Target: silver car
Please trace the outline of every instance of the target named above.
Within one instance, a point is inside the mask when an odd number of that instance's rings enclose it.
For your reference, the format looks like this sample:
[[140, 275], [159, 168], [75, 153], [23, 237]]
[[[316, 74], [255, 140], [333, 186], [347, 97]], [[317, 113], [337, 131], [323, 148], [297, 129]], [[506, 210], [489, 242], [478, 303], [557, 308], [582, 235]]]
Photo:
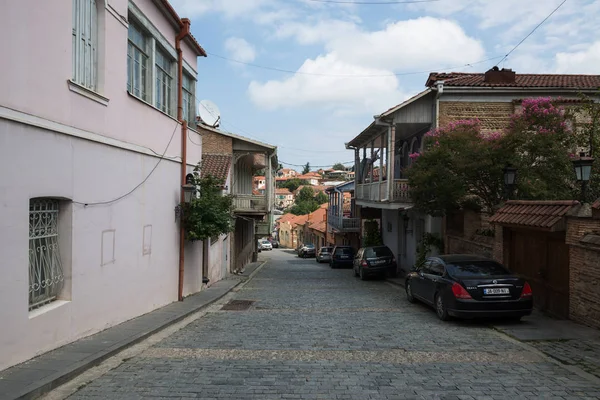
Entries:
[[333, 250], [333, 247], [329, 247], [325, 246], [327, 247], [321, 247], [316, 257], [316, 261], [319, 263], [326, 262], [330, 262], [331, 260], [331, 254]]

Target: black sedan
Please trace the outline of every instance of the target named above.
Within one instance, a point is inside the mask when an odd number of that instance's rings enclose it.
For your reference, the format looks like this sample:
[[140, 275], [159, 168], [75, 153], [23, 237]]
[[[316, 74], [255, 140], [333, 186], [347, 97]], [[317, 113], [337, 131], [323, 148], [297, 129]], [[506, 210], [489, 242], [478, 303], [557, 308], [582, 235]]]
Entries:
[[360, 276], [361, 280], [365, 280], [370, 276], [378, 275], [383, 276], [387, 274], [393, 274], [396, 269], [396, 260], [391, 250], [387, 246], [383, 245], [384, 246], [373, 246], [361, 248], [354, 259], [353, 267], [355, 276]]
[[493, 260], [473, 255], [445, 255], [434, 257], [430, 257], [421, 265], [408, 274], [405, 283], [405, 288], [408, 301], [413, 302], [418, 300], [434, 307], [438, 316], [442, 320], [447, 320], [451, 317], [466, 318], [489, 317], [508, 317], [517, 320], [524, 316], [530, 315], [533, 307], [533, 295], [530, 285], [523, 279], [512, 274], [503, 266]]
[[352, 267], [353, 263], [354, 255], [354, 249], [350, 246], [341, 245], [339, 246], [335, 246], [333, 250], [331, 258], [330, 263], [331, 268], [342, 267]]

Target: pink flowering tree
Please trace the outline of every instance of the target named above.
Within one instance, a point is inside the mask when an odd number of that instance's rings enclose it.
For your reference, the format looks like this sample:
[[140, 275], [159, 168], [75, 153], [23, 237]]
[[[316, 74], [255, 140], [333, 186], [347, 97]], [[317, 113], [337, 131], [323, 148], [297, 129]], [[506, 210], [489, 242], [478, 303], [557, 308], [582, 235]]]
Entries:
[[490, 211], [501, 202], [503, 193], [503, 175], [502, 166], [507, 162], [508, 158], [500, 144], [503, 136], [500, 132], [482, 132], [480, 120], [473, 119], [453, 122], [444, 127], [428, 132], [425, 136], [425, 151], [421, 154], [411, 154], [412, 164], [407, 172], [412, 199], [419, 210], [432, 215], [443, 215], [464, 205], [466, 199], [475, 199], [485, 209]]
[[556, 102], [561, 100], [547, 97], [526, 99], [522, 100], [522, 111], [515, 113], [512, 117], [501, 144], [512, 156], [512, 164], [518, 168], [517, 192], [520, 199], [569, 199], [576, 198], [577, 187], [574, 183], [574, 174], [570, 156], [575, 150], [577, 146], [577, 138], [573, 131], [569, 122], [569, 116], [562, 107], [556, 106]]

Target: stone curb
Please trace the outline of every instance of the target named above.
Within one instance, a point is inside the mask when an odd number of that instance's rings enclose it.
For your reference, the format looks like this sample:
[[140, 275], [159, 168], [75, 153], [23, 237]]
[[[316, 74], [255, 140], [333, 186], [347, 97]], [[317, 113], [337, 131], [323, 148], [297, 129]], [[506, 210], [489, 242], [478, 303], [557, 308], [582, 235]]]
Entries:
[[28, 400], [37, 398], [55, 389], [101, 363], [111, 357], [122, 351], [175, 324], [215, 303], [231, 292], [239, 290], [239, 288], [249, 282], [264, 266], [269, 260], [264, 260], [261, 265], [254, 270], [248, 277], [239, 281], [222, 293], [195, 308], [184, 311], [174, 317], [167, 320], [150, 329], [142, 331], [105, 349], [101, 350], [86, 358], [78, 362], [73, 364], [61, 371], [43, 378], [14, 393], [8, 393], [0, 394], [0, 399]]

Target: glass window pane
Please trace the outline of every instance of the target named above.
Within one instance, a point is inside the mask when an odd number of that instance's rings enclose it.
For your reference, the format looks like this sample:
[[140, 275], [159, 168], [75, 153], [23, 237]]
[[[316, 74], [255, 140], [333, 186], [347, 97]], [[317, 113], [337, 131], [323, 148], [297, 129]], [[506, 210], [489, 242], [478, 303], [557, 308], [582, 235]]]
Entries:
[[448, 270], [453, 276], [468, 277], [480, 277], [489, 276], [510, 275], [509, 271], [499, 263], [492, 261], [472, 261], [470, 262], [467, 261], [463, 262], [456, 262], [447, 265]]

